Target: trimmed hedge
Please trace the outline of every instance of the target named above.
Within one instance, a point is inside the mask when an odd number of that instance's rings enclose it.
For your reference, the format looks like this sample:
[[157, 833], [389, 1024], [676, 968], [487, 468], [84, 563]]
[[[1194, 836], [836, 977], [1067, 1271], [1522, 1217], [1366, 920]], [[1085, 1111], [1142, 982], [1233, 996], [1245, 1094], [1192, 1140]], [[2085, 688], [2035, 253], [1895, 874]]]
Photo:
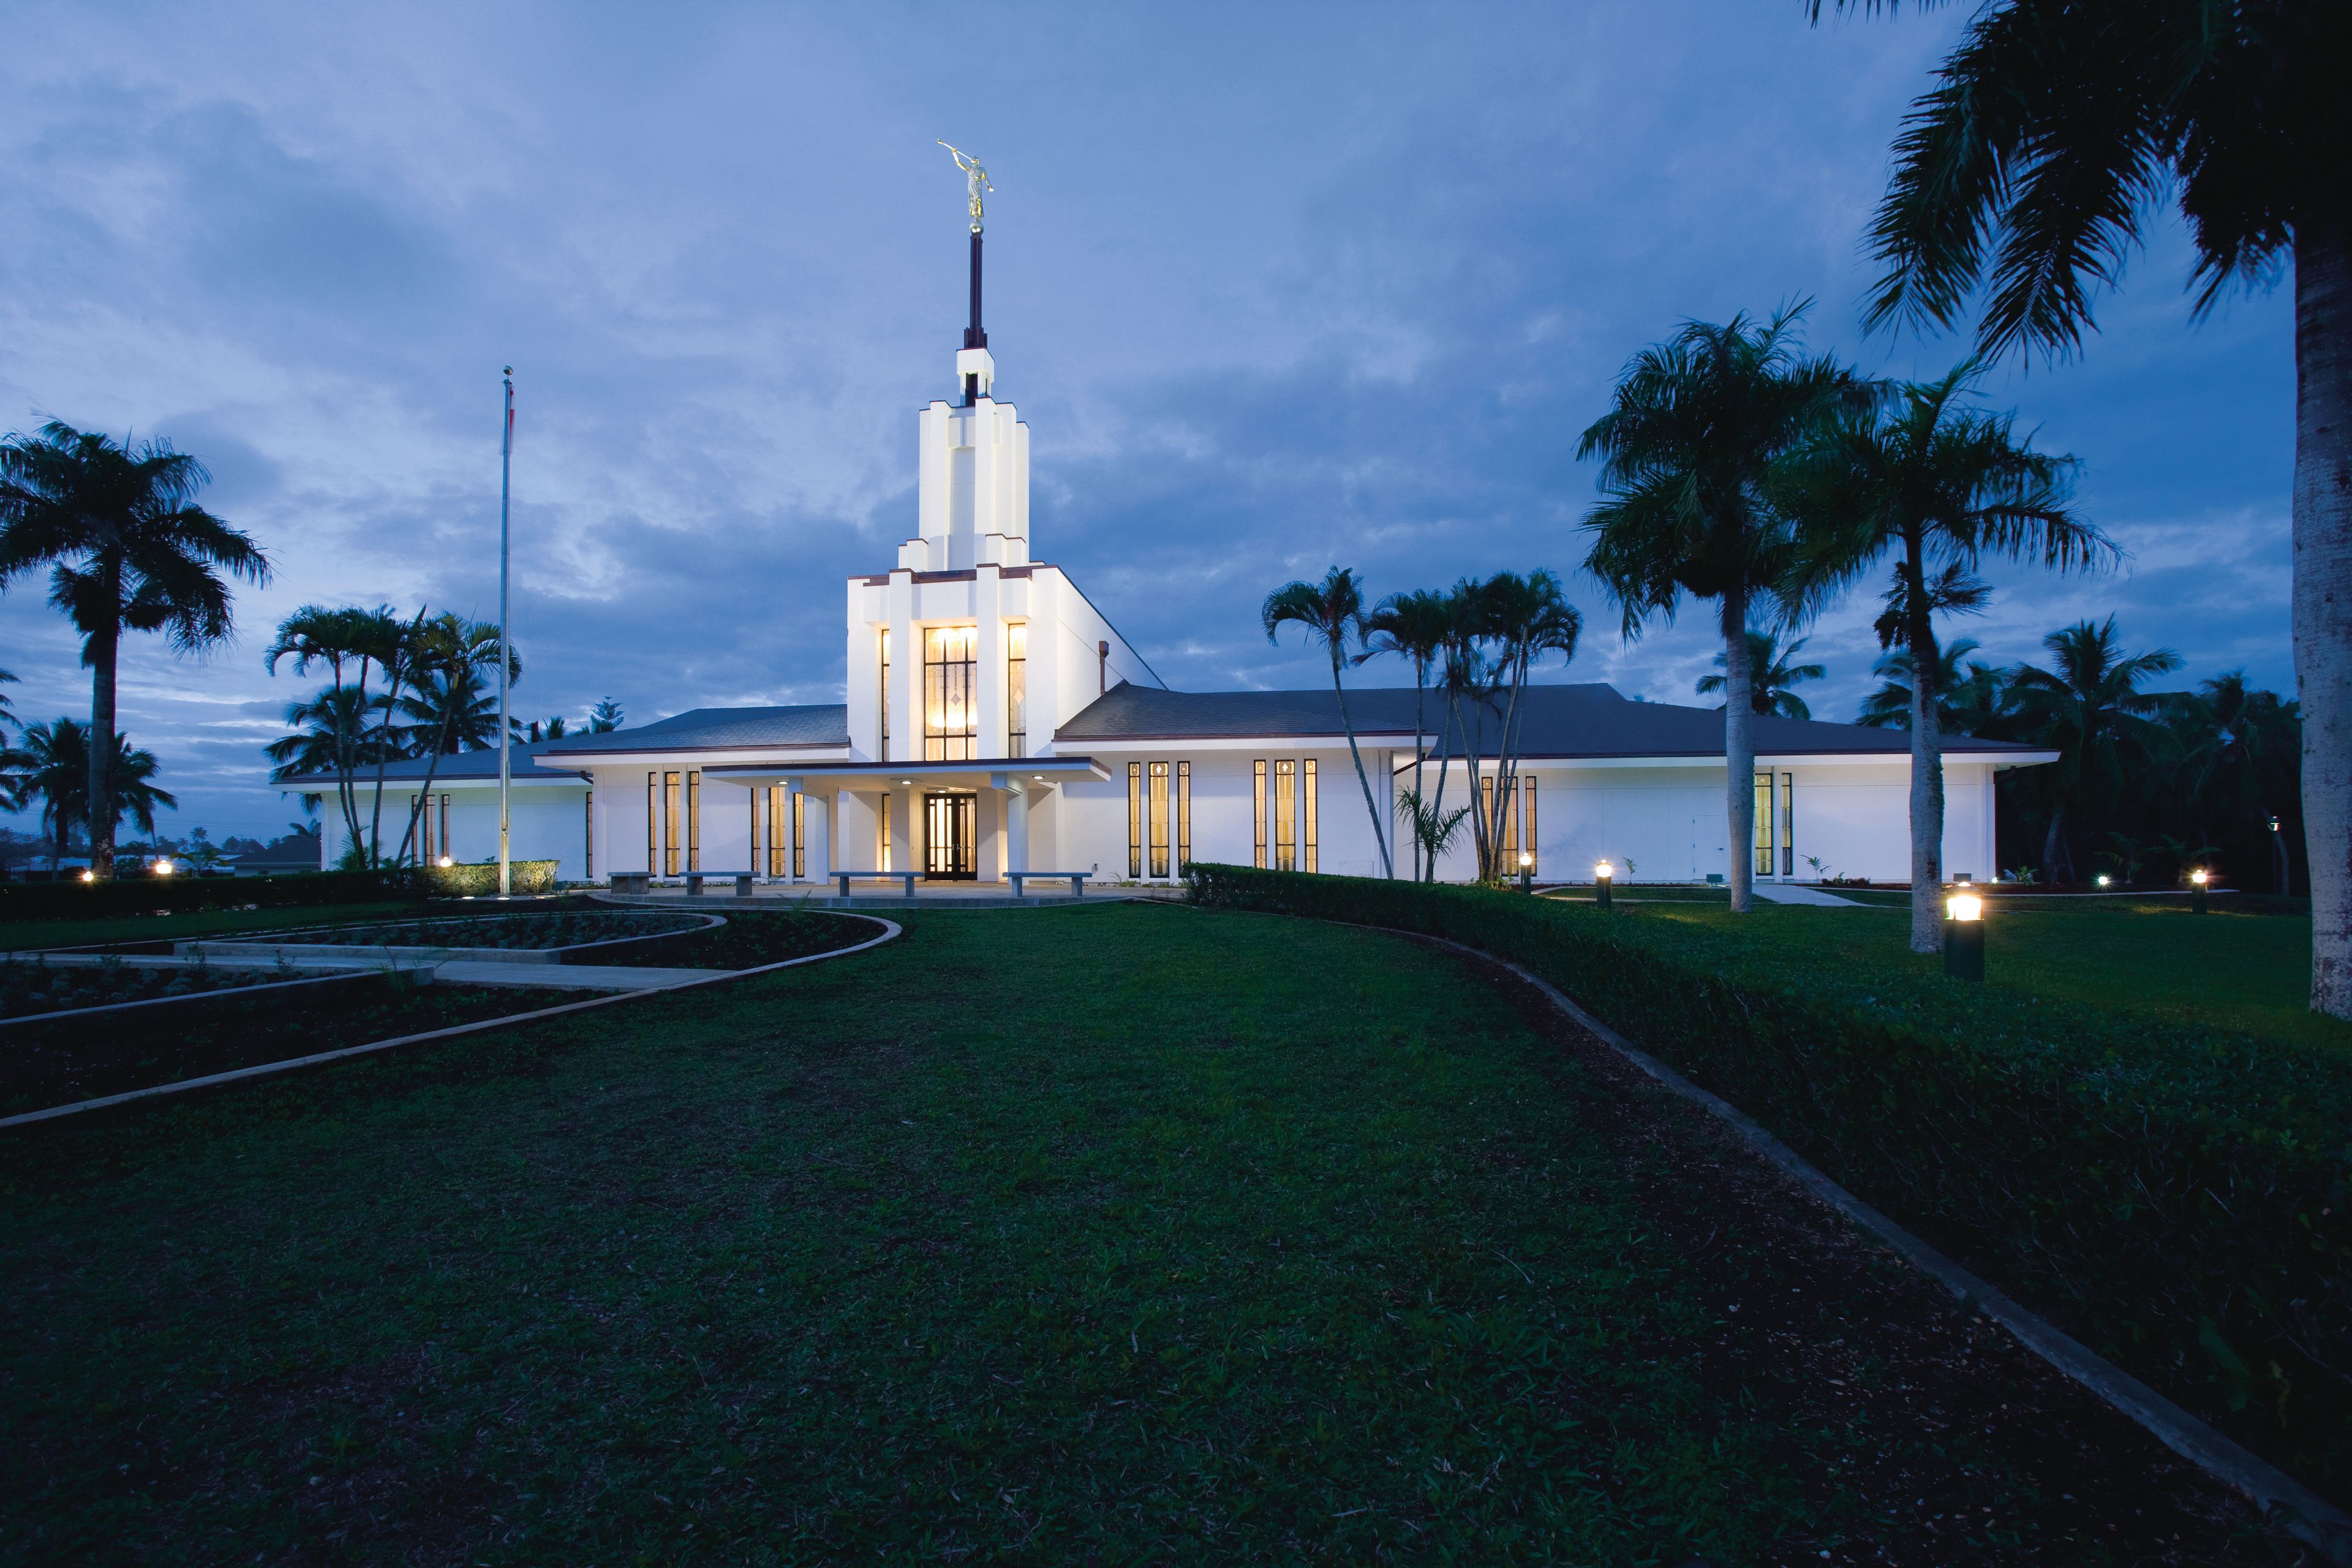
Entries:
[[174, 911], [259, 905], [268, 908], [417, 899], [426, 894], [413, 868], [373, 870], [310, 872], [257, 878], [131, 877], [104, 882], [0, 883], [0, 921], [40, 921], [115, 917], [167, 910]]
[[[476, 897], [498, 895], [498, 868], [495, 862], [425, 867], [422, 873], [427, 889], [435, 897]], [[513, 860], [509, 862], [509, 888], [515, 895], [550, 894], [555, 891], [558, 861], [551, 860]]]
[[2000, 994], [1909, 973], [1825, 973], [1759, 957], [1730, 932], [1490, 890], [1197, 865], [1187, 875], [1200, 903], [1289, 913], [1440, 935], [1524, 965], [1562, 988], [1600, 1018], [1743, 1109], [1857, 1194], [2042, 1309], [2105, 1354], [2326, 1494], [2352, 1494], [2352, 1064], [2324, 1050], [2063, 1005], [2004, 1005]]

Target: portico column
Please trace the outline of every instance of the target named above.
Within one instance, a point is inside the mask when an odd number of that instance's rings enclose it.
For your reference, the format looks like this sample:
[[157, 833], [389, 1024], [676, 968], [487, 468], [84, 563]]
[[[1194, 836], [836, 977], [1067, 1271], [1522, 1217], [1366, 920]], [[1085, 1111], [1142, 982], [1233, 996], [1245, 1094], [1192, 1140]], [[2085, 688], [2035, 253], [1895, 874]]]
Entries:
[[1001, 879], [1003, 835], [1000, 827], [1001, 814], [1005, 810], [1007, 797], [1002, 787], [989, 787], [979, 791], [975, 812], [977, 831], [974, 868], [977, 880], [994, 881]]
[[916, 797], [918, 786], [894, 785], [889, 794], [890, 807], [885, 827], [890, 847], [890, 868], [894, 872], [922, 871], [913, 825], [919, 806]]
[[1028, 820], [1031, 795], [1025, 787], [1018, 784], [1011, 784], [1003, 796], [1006, 822], [1005, 868], [1009, 871], [1025, 872], [1030, 869]]

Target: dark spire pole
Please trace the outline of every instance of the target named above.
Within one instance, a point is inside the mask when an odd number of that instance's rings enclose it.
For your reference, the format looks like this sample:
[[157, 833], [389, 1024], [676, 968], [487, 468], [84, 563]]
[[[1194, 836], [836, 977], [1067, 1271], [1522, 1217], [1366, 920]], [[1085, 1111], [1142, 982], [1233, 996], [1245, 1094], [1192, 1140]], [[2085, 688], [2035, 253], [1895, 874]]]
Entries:
[[[982, 323], [982, 234], [976, 226], [971, 234], [970, 323], [964, 335], [963, 348], [986, 348], [987, 341]], [[978, 378], [976, 374], [968, 374], [965, 379], [965, 399], [967, 406], [976, 404], [978, 394]]]

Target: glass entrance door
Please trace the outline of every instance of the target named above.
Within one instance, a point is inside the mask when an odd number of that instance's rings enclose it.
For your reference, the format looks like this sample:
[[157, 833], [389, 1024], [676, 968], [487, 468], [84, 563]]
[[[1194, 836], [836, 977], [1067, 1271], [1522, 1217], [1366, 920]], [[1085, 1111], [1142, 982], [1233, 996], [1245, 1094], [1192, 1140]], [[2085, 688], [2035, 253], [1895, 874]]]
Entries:
[[934, 793], [924, 795], [926, 879], [976, 879], [977, 797], [970, 794]]

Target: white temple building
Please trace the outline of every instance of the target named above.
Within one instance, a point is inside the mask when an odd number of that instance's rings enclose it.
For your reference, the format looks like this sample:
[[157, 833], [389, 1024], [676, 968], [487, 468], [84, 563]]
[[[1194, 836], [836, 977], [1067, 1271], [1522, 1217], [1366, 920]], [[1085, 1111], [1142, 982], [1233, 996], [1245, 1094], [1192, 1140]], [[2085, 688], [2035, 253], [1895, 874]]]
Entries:
[[[1101, 881], [1171, 881], [1193, 859], [1369, 877], [1382, 871], [1373, 829], [1331, 690], [1172, 691], [1064, 566], [1038, 557], [1030, 530], [1030, 432], [1003, 399], [980, 317], [980, 233], [974, 222], [971, 322], [954, 363], [957, 400], [935, 400], [916, 414], [917, 519], [894, 563], [845, 584], [845, 701], [820, 705], [691, 710], [638, 727], [518, 746], [512, 757], [512, 857], [555, 860], [567, 881], [750, 873], [765, 883], [822, 886], [840, 873], [916, 873], [925, 882], [1002, 882], [1010, 872], [1087, 872]], [[1501, 812], [1506, 850], [1545, 881], [1589, 880], [1603, 858], [1626, 880], [1707, 880], [1729, 870], [1720, 710], [1632, 700], [1604, 684], [1556, 684], [1526, 691], [1518, 788]], [[1896, 730], [1759, 717], [1753, 873], [1761, 879], [1810, 882], [1826, 875], [1907, 879], [1908, 735]], [[2055, 753], [1955, 735], [1946, 738], [1946, 874], [1994, 876], [1994, 775], [2000, 769], [2053, 761]], [[1412, 689], [1350, 689], [1348, 700], [1378, 812], [1393, 822], [1419, 747], [1434, 756], [1443, 700], [1432, 696], [1420, 734]], [[425, 810], [425, 854], [477, 862], [497, 855], [498, 752], [442, 757]], [[424, 784], [423, 760], [391, 765], [383, 802], [395, 841]], [[320, 854], [331, 866], [344, 850], [339, 813], [328, 811]], [[1440, 874], [1474, 875], [1467, 831]], [[1447, 794], [1461, 802], [1468, 782], [1457, 764]], [[323, 775], [287, 785], [331, 792]]]

